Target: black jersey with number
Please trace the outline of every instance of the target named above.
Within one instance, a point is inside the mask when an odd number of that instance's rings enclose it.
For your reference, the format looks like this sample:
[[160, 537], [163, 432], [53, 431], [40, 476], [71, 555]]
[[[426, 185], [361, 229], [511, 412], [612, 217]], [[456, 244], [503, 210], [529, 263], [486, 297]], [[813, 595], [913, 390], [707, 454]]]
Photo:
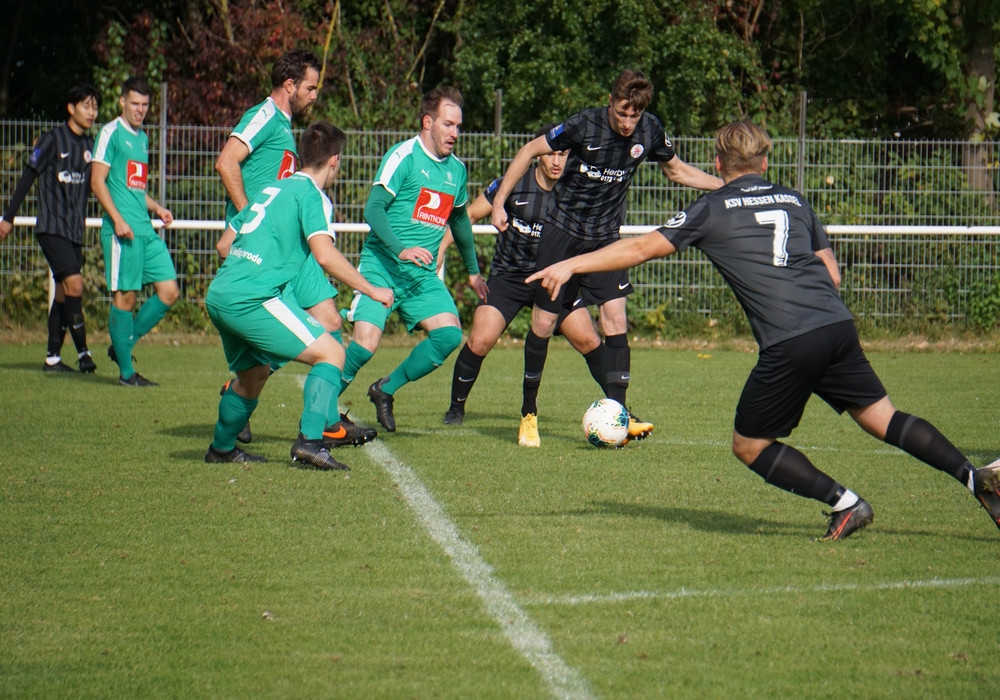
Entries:
[[81, 245], [84, 237], [87, 201], [90, 193], [90, 167], [94, 140], [86, 134], [77, 135], [65, 123], [39, 137], [27, 164], [38, 174], [39, 198], [39, 209], [36, 227], [37, 232], [59, 235]]
[[[490, 269], [490, 276], [500, 273], [512, 273], [526, 276], [536, 271], [537, 251], [552, 193], [544, 189], [537, 182], [535, 168], [530, 168], [514, 187], [505, 203], [505, 208], [509, 215], [509, 224], [506, 230], [498, 234], [497, 242]], [[497, 179], [492, 182], [483, 193], [486, 200], [492, 204], [501, 181]]]
[[746, 175], [733, 180], [721, 188], [704, 195], [658, 230], [679, 250], [693, 246], [704, 252], [726, 280], [746, 313], [756, 339], [762, 349], [812, 330], [853, 318], [841, 299], [825, 265], [815, 252], [830, 247], [825, 230], [814, 211], [799, 192], [774, 184], [757, 175]]
[[587, 240], [617, 238], [625, 216], [628, 190], [637, 167], [646, 159], [656, 162], [667, 162], [675, 156], [673, 145], [667, 137], [659, 120], [651, 114], [643, 112], [631, 136], [624, 137], [616, 133], [610, 125], [608, 107], [586, 109], [551, 129], [545, 137], [552, 150], [569, 150], [564, 176], [555, 185], [556, 198], [549, 217], [573, 236]]

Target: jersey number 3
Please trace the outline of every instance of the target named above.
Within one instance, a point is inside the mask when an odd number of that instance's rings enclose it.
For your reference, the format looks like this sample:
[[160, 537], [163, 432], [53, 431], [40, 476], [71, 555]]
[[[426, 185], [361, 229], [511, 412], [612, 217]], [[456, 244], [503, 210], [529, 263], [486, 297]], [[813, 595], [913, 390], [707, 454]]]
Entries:
[[254, 218], [244, 223], [239, 232], [240, 235], [249, 234], [258, 228], [266, 215], [266, 208], [271, 202], [280, 192], [279, 188], [267, 187], [262, 190], [263, 193], [268, 195], [267, 199], [262, 202], [257, 202], [251, 205], [251, 211], [255, 214]]
[[755, 212], [755, 219], [759, 224], [771, 227], [773, 232], [772, 241], [772, 264], [777, 267], [787, 266], [788, 258], [787, 246], [789, 227], [789, 220], [787, 212], [783, 210], [769, 210], [765, 211]]

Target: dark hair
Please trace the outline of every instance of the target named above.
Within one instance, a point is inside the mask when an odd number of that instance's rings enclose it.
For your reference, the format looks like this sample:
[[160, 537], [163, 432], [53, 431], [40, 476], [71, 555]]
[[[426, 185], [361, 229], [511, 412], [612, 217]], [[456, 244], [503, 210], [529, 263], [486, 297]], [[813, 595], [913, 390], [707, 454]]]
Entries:
[[633, 69], [625, 69], [617, 77], [611, 89], [611, 100], [616, 101], [625, 101], [627, 105], [639, 111], [644, 111], [652, 100], [653, 90], [652, 84], [641, 71]]
[[436, 119], [442, 102], [447, 101], [454, 102], [460, 109], [463, 105], [463, 98], [460, 92], [457, 88], [448, 86], [436, 88], [424, 96], [421, 102], [420, 109], [420, 122], [422, 126], [424, 116], [431, 116], [432, 119]]
[[140, 95], [148, 97], [151, 93], [151, 89], [149, 84], [145, 78], [136, 76], [134, 76], [129, 78], [123, 83], [121, 93], [122, 96], [126, 96], [129, 92], [134, 92]]
[[290, 78], [296, 86], [304, 79], [309, 68], [320, 72], [322, 66], [319, 60], [313, 52], [303, 49], [298, 49], [287, 52], [276, 61], [271, 72], [272, 89], [276, 89], [283, 85]]
[[315, 167], [322, 166], [331, 156], [340, 154], [346, 142], [346, 136], [343, 131], [327, 122], [317, 122], [308, 126], [299, 138], [298, 152], [302, 167]]
[[554, 128], [560, 124], [556, 122], [552, 122], [544, 125], [535, 131], [534, 136], [536, 138], [545, 134], [546, 134]]
[[101, 104], [101, 96], [97, 88], [93, 84], [87, 83], [80, 83], [70, 88], [66, 94], [64, 105], [76, 105], [87, 100], [89, 98], [93, 98], [98, 108]]

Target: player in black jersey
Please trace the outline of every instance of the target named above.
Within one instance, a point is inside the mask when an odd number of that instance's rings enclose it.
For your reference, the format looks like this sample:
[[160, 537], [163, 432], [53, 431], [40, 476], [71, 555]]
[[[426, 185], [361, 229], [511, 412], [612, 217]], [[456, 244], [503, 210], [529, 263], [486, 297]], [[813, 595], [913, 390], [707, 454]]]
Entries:
[[[513, 160], [494, 199], [492, 223], [502, 232], [509, 225], [505, 204], [532, 159], [556, 150], [569, 150], [566, 174], [555, 186], [555, 201], [546, 219], [546, 234], [538, 247], [538, 267], [603, 247], [617, 240], [625, 215], [627, 194], [637, 167], [646, 159], [657, 162], [670, 181], [708, 191], [720, 187], [723, 181], [684, 162], [677, 156], [658, 119], [645, 111], [652, 98], [652, 85], [640, 71], [625, 70], [617, 77], [609, 96], [609, 106], [584, 110], [522, 147]], [[561, 310], [570, 308], [582, 287], [599, 306], [601, 327], [605, 335], [607, 377], [604, 384], [609, 397], [625, 404], [630, 375], [630, 350], [627, 333], [626, 298], [633, 290], [626, 272], [617, 271], [574, 278], [555, 300], [536, 287], [531, 329], [525, 341], [525, 382], [537, 385], [541, 380], [549, 341]], [[654, 425], [640, 421], [630, 414], [629, 436], [633, 439], [647, 437]]]
[[1000, 459], [979, 470], [929, 422], [896, 409], [861, 349], [853, 318], [838, 294], [839, 272], [822, 223], [800, 193], [764, 180], [771, 140], [761, 128], [747, 121], [724, 126], [716, 138], [716, 164], [726, 186], [703, 196], [656, 231], [554, 265], [531, 276], [554, 296], [573, 274], [626, 268], [694, 246], [703, 252], [725, 278], [745, 312], [760, 348], [758, 362], [748, 378], [736, 409], [732, 447], [734, 455], [771, 485], [831, 505], [830, 526], [821, 540], [839, 540], [873, 522], [870, 504], [815, 467], [803, 453], [777, 439], [788, 436], [800, 421], [809, 397], [815, 393], [838, 412], [846, 411], [868, 433], [954, 477], [976, 497], [1000, 528]]
[[[537, 249], [544, 232], [544, 222], [553, 186], [563, 174], [567, 153], [560, 151], [539, 157], [537, 165], [525, 173], [508, 198], [506, 207], [511, 215], [511, 223], [505, 231], [499, 233], [490, 269], [488, 295], [476, 309], [468, 339], [461, 350], [454, 366], [450, 405], [444, 419], [445, 424], [460, 425], [464, 419], [465, 403], [479, 374], [484, 359], [520, 310], [532, 307], [534, 292], [523, 282], [536, 268]], [[585, 305], [579, 303], [571, 313], [561, 315], [558, 329], [584, 357], [592, 375], [604, 392], [604, 348]], [[536, 420], [538, 385], [525, 383], [518, 441], [523, 446], [540, 446]], [[497, 178], [469, 206], [470, 219], [475, 221], [491, 215], [493, 199], [500, 183]], [[443, 252], [450, 242], [450, 231], [441, 245]], [[555, 125], [548, 125], [535, 134], [542, 135]]]
[[0, 242], [10, 234], [15, 216], [35, 180], [39, 180], [39, 205], [35, 231], [38, 242], [52, 271], [55, 286], [54, 299], [49, 310], [47, 355], [43, 370], [51, 372], [74, 372], [73, 368], [61, 360], [61, 352], [66, 330], [69, 330], [77, 351], [80, 372], [92, 373], [97, 369], [88, 347], [82, 304], [83, 282], [82, 274], [83, 250], [93, 139], [87, 133], [96, 119], [100, 103], [99, 91], [93, 85], [81, 84], [71, 88], [66, 95], [67, 122], [44, 134], [37, 141], [9, 203], [0, 220]]

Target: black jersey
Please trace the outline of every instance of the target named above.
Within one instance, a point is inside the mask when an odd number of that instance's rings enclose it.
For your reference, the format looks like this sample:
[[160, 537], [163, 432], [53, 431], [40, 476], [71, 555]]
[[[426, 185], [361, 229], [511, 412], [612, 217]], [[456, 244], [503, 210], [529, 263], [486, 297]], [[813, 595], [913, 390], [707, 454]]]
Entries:
[[631, 136], [624, 137], [616, 133], [610, 125], [608, 107], [586, 109], [551, 129], [545, 137], [552, 150], [569, 150], [565, 172], [554, 188], [556, 197], [549, 216], [562, 228], [577, 238], [595, 240], [617, 238], [625, 217], [628, 190], [637, 167], [647, 158], [655, 162], [667, 162], [675, 156], [673, 145], [667, 138], [659, 119], [644, 111]]
[[745, 312], [761, 349], [812, 330], [853, 318], [841, 299], [826, 267], [814, 252], [830, 247], [825, 230], [812, 208], [798, 192], [772, 183], [757, 175], [746, 175], [704, 195], [658, 230], [680, 251], [691, 245], [705, 253], [732, 289]]
[[84, 237], [87, 201], [90, 193], [90, 167], [94, 140], [86, 134], [77, 135], [65, 123], [39, 137], [27, 165], [38, 174], [39, 190], [39, 210], [35, 232], [59, 235], [81, 245]]
[[[500, 273], [512, 273], [526, 276], [536, 271], [537, 252], [544, 225], [545, 215], [550, 203], [551, 193], [537, 183], [535, 168], [530, 168], [514, 187], [505, 203], [505, 209], [510, 215], [508, 228], [499, 233], [490, 271], [491, 276]], [[485, 199], [492, 204], [501, 180], [496, 178], [484, 192]]]

